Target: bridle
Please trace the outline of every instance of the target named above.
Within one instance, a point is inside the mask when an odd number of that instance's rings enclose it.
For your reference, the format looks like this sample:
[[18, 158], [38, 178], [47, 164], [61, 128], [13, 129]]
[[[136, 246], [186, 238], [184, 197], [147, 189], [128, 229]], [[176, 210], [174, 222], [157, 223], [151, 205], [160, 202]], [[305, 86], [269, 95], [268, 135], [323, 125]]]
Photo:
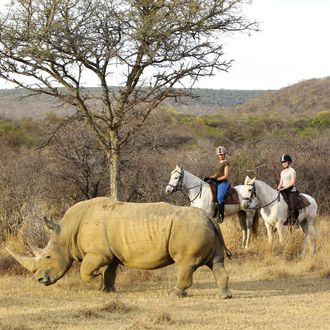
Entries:
[[182, 189], [183, 187], [184, 173], [184, 169], [182, 168], [181, 167], [180, 171], [176, 171], [172, 173], [179, 173], [179, 178], [175, 186], [169, 183], [167, 186], [169, 186], [173, 188], [173, 190], [172, 192], [180, 191], [187, 199], [191, 203], [197, 199], [199, 197], [200, 199], [202, 190], [202, 185], [205, 184], [202, 180], [198, 185], [197, 185], [190, 187], [186, 187], [186, 191], [187, 189], [188, 191], [197, 187], [199, 187], [199, 191], [198, 192], [194, 198], [190, 200], [189, 196], [186, 196], [183, 191]]
[[257, 207], [250, 207], [250, 205], [252, 202], [253, 198], [256, 198], [257, 197], [256, 190], [254, 182], [253, 184], [245, 184], [251, 186], [252, 186], [251, 193], [249, 197], [243, 197], [242, 200], [247, 200], [247, 204], [246, 207], [243, 208], [247, 209], [257, 209]]
[[177, 171], [177, 170], [173, 172], [173, 174], [175, 173], [179, 173], [179, 175], [180, 175], [178, 180], [176, 184], [177, 185], [173, 185], [169, 183], [168, 184], [167, 186], [169, 186], [173, 188], [173, 192], [180, 191], [182, 189], [183, 185], [184, 174], [184, 170], [182, 169], [179, 171]]
[[255, 183], [252, 184], [245, 184], [251, 186], [252, 186], [250, 197], [245, 197], [241, 198], [248, 201], [247, 206], [244, 208], [248, 209], [252, 209], [263, 208], [270, 205], [276, 201], [280, 202], [280, 192], [279, 190], [278, 194], [275, 199], [265, 205], [257, 207], [249, 207], [252, 202], [253, 198], [256, 198], [257, 196], [255, 185]]

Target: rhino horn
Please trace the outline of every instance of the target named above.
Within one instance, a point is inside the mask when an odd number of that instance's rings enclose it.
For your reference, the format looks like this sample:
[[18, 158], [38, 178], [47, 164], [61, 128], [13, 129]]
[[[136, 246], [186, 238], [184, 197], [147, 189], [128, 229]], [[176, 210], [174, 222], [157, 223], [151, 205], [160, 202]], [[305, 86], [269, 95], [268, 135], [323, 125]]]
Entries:
[[47, 227], [51, 230], [54, 230], [56, 234], [60, 232], [60, 225], [56, 223], [51, 220], [49, 220], [45, 215], [44, 220], [45, 222]]
[[12, 257], [16, 259], [22, 266], [28, 270], [33, 273], [36, 269], [35, 258], [33, 257], [28, 257], [20, 256], [13, 252], [8, 248], [6, 246], [6, 249]]
[[37, 257], [41, 255], [43, 251], [43, 249], [33, 246], [30, 242], [27, 242], [27, 243], [31, 250], [33, 254]]

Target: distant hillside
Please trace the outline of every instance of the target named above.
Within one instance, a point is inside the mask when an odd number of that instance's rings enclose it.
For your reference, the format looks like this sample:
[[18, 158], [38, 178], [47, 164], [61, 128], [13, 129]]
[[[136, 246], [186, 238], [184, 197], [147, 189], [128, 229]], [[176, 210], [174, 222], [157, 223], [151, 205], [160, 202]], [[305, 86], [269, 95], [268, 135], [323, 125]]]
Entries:
[[320, 79], [313, 79], [304, 81], [279, 90], [270, 92], [252, 100], [249, 100], [243, 104], [229, 109], [238, 113], [265, 113], [278, 115], [282, 114], [303, 115], [311, 115], [323, 111], [330, 111], [330, 77]]
[[[193, 98], [182, 98], [176, 101], [172, 100], [166, 101], [167, 105], [181, 112], [193, 114], [203, 114], [214, 113], [217, 109], [239, 105], [249, 100], [267, 93], [267, 91], [257, 90], [226, 90], [222, 89], [218, 90], [212, 89], [192, 89]], [[30, 117], [39, 117], [44, 115], [49, 112], [60, 112], [64, 110], [63, 105], [59, 106], [58, 101], [49, 96], [43, 95], [27, 97], [27, 92], [20, 89], [12, 89], [8, 90], [0, 90], [0, 115], [10, 118], [18, 118], [23, 116]], [[97, 93], [97, 88], [94, 89]]]
[[247, 90], [207, 89], [192, 89], [193, 98], [181, 98], [175, 102], [174, 100], [167, 101], [167, 105], [168, 104], [180, 112], [187, 114], [200, 115], [213, 114], [219, 112], [219, 109], [222, 109], [239, 105], [243, 104], [249, 100], [257, 98], [263, 95], [267, 95], [270, 91], [262, 90]]
[[[166, 105], [173, 109], [186, 114], [199, 115], [212, 115], [224, 113], [231, 114], [252, 114], [250, 113], [271, 115], [292, 114], [311, 115], [323, 111], [330, 111], [330, 77], [322, 79], [313, 79], [304, 81], [276, 91], [255, 90], [193, 89], [194, 98], [183, 98], [175, 101], [171, 100], [166, 101]], [[11, 118], [25, 117], [39, 117], [44, 115], [48, 112], [55, 112], [62, 113], [66, 108], [64, 104], [59, 105], [58, 101], [48, 96], [40, 96], [26, 97], [27, 92], [22, 90], [13, 89], [11, 90], [0, 90], [0, 115]]]
[[44, 95], [36, 96], [31, 96], [27, 97], [27, 91], [19, 89], [9, 89], [5, 90], [0, 90], [0, 115], [12, 119], [24, 117], [29, 117], [36, 118], [41, 117], [50, 112], [60, 112], [64, 110], [64, 106], [59, 104], [59, 102], [53, 98], [49, 96]]

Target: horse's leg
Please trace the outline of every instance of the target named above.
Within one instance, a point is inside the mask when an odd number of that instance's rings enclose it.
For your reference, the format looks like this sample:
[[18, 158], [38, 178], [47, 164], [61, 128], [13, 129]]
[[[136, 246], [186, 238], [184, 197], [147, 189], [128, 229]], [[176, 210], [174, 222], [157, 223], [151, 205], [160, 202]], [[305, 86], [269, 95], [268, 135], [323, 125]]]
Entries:
[[306, 220], [304, 220], [300, 222], [300, 225], [304, 233], [304, 237], [303, 248], [301, 253], [300, 256], [303, 257], [306, 255], [306, 251], [307, 245], [308, 239], [309, 241], [308, 225]]
[[241, 210], [237, 213], [239, 220], [240, 225], [242, 232], [242, 248], [247, 248], [248, 244], [247, 233], [246, 213], [246, 212]]
[[278, 232], [279, 238], [280, 243], [283, 244], [284, 238], [284, 229], [283, 222], [279, 222], [281, 221], [277, 222], [276, 227]]
[[301, 257], [304, 257], [306, 254], [307, 245], [308, 243], [311, 255], [314, 255], [315, 251], [314, 237], [315, 237], [314, 229], [313, 224], [313, 219], [306, 219], [299, 223], [300, 224], [305, 235], [304, 240], [302, 253], [301, 251]]
[[272, 234], [273, 230], [272, 225], [271, 225], [267, 222], [265, 220], [265, 224], [267, 232], [268, 241], [269, 245], [272, 245]]
[[245, 248], [248, 248], [252, 231], [253, 224], [254, 218], [254, 214], [247, 212], [246, 215], [247, 232], [247, 234], [246, 244]]

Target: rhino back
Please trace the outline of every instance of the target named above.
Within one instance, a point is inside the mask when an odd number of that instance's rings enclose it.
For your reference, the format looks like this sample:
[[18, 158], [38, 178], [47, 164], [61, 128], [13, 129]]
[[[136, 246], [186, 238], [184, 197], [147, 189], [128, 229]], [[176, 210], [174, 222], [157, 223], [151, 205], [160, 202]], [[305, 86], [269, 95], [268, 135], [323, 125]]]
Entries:
[[215, 232], [205, 213], [199, 209], [188, 207], [181, 207], [163, 203], [149, 203], [143, 204], [125, 203], [112, 212], [108, 228], [108, 235], [111, 248], [114, 253], [123, 263], [130, 267], [137, 268], [150, 269], [162, 267], [174, 262], [185, 262], [196, 266], [201, 264], [211, 255], [214, 248], [215, 238]]
[[76, 246], [72, 249], [82, 256], [87, 253], [94, 253], [110, 259], [114, 254], [124, 265], [132, 268], [151, 269], [160, 268], [172, 263], [177, 259], [184, 258], [190, 254], [196, 255], [195, 263], [199, 263], [210, 251], [213, 240], [214, 233], [202, 211], [196, 208], [176, 206], [164, 203], [133, 203], [115, 202], [106, 198], [97, 198], [89, 201], [78, 203], [76, 208], [67, 214], [68, 218], [78, 218], [74, 221], [79, 224], [76, 234]]
[[126, 203], [113, 210], [111, 214], [107, 229], [111, 249], [118, 258], [126, 265], [133, 268], [153, 269], [165, 266], [173, 262], [171, 257], [168, 252], [168, 244], [171, 232], [173, 217], [173, 213], [168, 210], [163, 204], [140, 204]]

